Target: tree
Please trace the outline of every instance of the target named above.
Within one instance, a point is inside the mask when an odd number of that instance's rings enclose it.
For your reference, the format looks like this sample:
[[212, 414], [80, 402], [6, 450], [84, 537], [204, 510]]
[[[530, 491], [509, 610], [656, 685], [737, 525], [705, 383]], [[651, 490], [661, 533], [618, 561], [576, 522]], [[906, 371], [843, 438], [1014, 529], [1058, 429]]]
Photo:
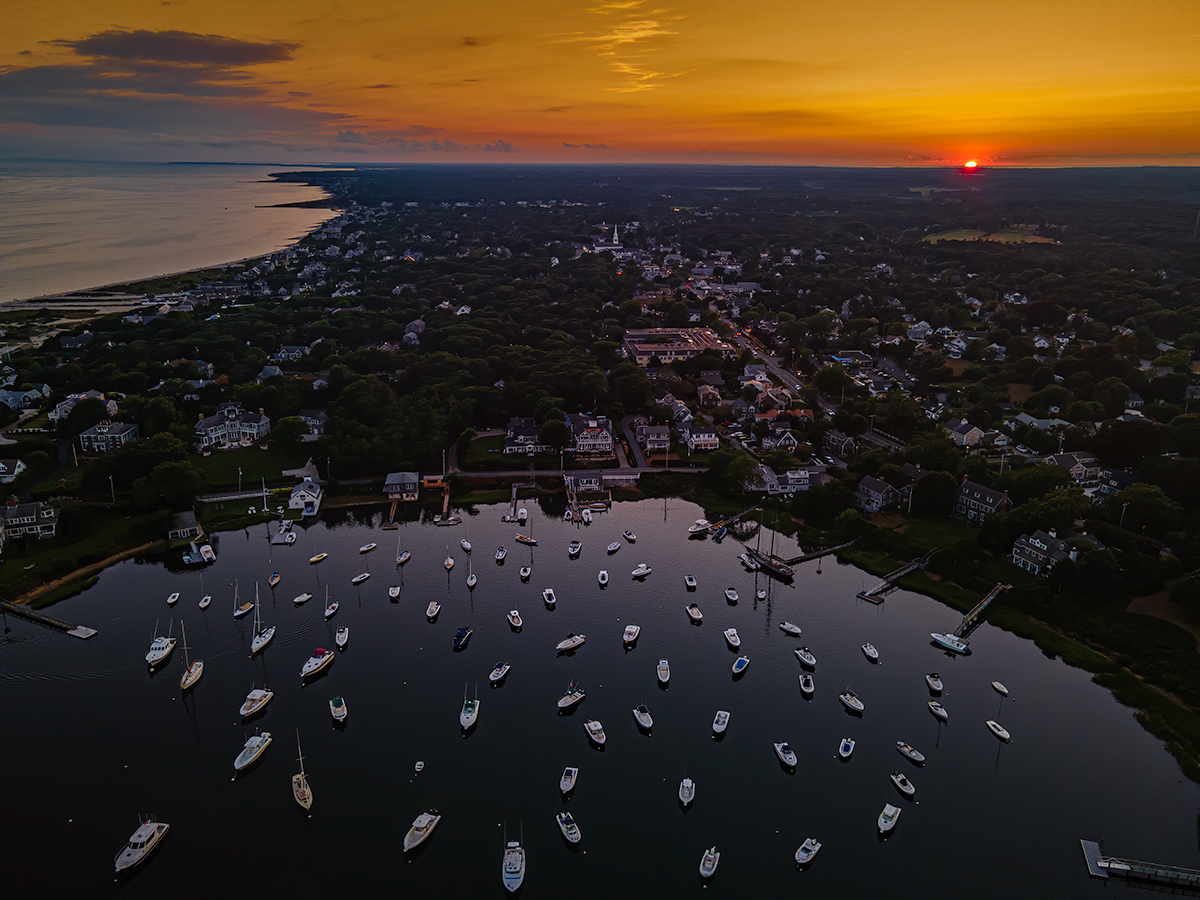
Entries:
[[281, 419], [275, 424], [270, 433], [270, 440], [275, 443], [290, 445], [299, 443], [302, 436], [309, 433], [309, 428], [306, 422], [298, 416], [289, 416]]
[[934, 471], [927, 474], [914, 485], [911, 506], [913, 515], [931, 517], [949, 515], [953, 508], [959, 483], [951, 473], [943, 471]]
[[570, 443], [572, 438], [572, 431], [563, 417], [553, 417], [544, 422], [539, 429], [539, 440], [543, 443], [548, 444], [560, 450]]
[[1114, 520], [1130, 531], [1148, 533], [1155, 537], [1160, 537], [1178, 528], [1183, 521], [1184, 509], [1155, 484], [1137, 483], [1107, 498], [1104, 505]]
[[98, 398], [87, 398], [77, 402], [61, 423], [61, 429], [63, 434], [73, 437], [78, 435], [83, 431], [94, 426], [108, 417], [108, 412], [106, 404]]
[[667, 313], [664, 321], [666, 326], [671, 327], [679, 327], [688, 324], [690, 312], [687, 304], [682, 301], [677, 301], [672, 305]]

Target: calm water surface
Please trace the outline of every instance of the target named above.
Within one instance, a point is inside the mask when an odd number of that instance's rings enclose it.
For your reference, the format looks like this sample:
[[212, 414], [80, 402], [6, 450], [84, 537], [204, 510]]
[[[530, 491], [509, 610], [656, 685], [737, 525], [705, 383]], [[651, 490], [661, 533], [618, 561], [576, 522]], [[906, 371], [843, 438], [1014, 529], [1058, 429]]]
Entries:
[[[1136, 889], [1088, 880], [1077, 841], [1103, 838], [1116, 854], [1197, 867], [1196, 791], [1158, 741], [1086, 673], [1047, 658], [1029, 642], [985, 625], [974, 635], [971, 657], [952, 659], [929, 644], [928, 633], [955, 627], [955, 613], [925, 597], [899, 592], [878, 607], [854, 599], [874, 579], [852, 567], [807, 564], [788, 587], [742, 571], [736, 542], [687, 541], [685, 529], [703, 510], [679, 500], [621, 503], [586, 530], [530, 503], [538, 548], [518, 546], [499, 506], [481, 507], [457, 529], [410, 523], [396, 532], [338, 513], [304, 529], [294, 547], [268, 549], [265, 527], [221, 535], [219, 561], [202, 576], [214, 605], [200, 612], [200, 574], [129, 562], [108, 569], [94, 588], [55, 607], [56, 614], [100, 629], [87, 643], [11, 619], [0, 650], [0, 721], [4, 722], [5, 881], [26, 896], [222, 896], [435, 895], [501, 897], [502, 826], [523, 831], [529, 859], [524, 897], [664, 897], [702, 890], [697, 871], [703, 849], [715, 843], [723, 855], [709, 894], [732, 897], [859, 896], [885, 889], [916, 897], [1123, 897]], [[185, 700], [178, 691], [181, 650], [154, 676], [142, 662], [155, 623], [185, 618], [193, 656], [206, 660], [206, 674]], [[173, 829], [149, 861], [120, 883], [112, 879], [112, 862], [141, 812], [154, 812]], [[231, 618], [234, 579], [249, 598], [260, 581], [265, 621], [279, 629], [264, 655], [249, 659], [252, 620]], [[333, 628], [348, 624], [351, 641], [324, 676], [302, 688], [298, 669], [316, 646], [333, 647]], [[416, 814], [432, 806], [445, 818], [422, 850], [406, 861], [399, 843]], [[276, 739], [255, 767], [234, 781], [232, 762], [257, 725]], [[315, 801], [309, 817], [291, 799], [298, 726]], [[803, 642], [818, 656], [815, 698], [801, 697], [792, 650]], [[257, 722], [241, 724], [237, 710], [250, 686], [266, 683], [277, 696]], [[939, 725], [927, 710], [926, 671], [943, 676], [950, 725]], [[721, 631], [736, 626], [752, 665], [737, 681]], [[464, 692], [480, 685], [478, 726], [464, 738], [457, 723]], [[557, 715], [555, 701], [574, 678], [589, 694], [572, 715]], [[811, 869], [797, 873], [792, 854], [810, 834], [824, 845]], [[896, 830], [881, 842], [874, 823], [885, 801], [904, 808]], [[563, 842], [553, 818], [565, 806], [584, 833], [578, 847]], [[801, 759], [794, 775], [780, 768], [770, 745], [788, 739]], [[346, 698], [350, 719], [342, 731], [332, 727], [327, 701], [337, 693]], [[862, 718], [847, 715], [836, 695], [851, 685], [867, 705]], [[916, 802], [902, 801], [887, 776], [905, 770], [917, 788]], [[557, 782], [566, 764], [581, 768], [573, 798], [562, 801]], [[918, 769], [894, 751], [896, 739], [911, 741], [929, 760]], [[590, 746], [582, 723], [601, 719], [609, 737], [603, 751]], [[556, 655], [554, 644], [572, 630], [588, 638], [573, 655]], [[695, 803], [681, 810], [676, 791], [685, 773], [698, 783]], [[630, 710], [643, 702], [655, 718], [653, 734], [640, 734]], [[468, 562], [457, 541], [470, 536], [479, 586], [467, 591]], [[710, 724], [718, 707], [733, 713], [725, 739], [714, 740]], [[487, 675], [498, 659], [513, 663], [505, 685], [489, 689]], [[991, 717], [1008, 727], [1015, 740], [1002, 746], [983, 725]], [[452, 633], [463, 623], [475, 628], [466, 650], [452, 652]], [[639, 537], [610, 558], [604, 548], [627, 527]], [[670, 689], [661, 690], [654, 675], [659, 656], [671, 659]], [[630, 621], [643, 627], [636, 648], [622, 648], [621, 631]], [[330, 624], [321, 617], [326, 586], [342, 607]], [[683, 607], [694, 598], [706, 615], [701, 627], [690, 624]], [[394, 565], [397, 540], [414, 555], [399, 575]], [[523, 632], [511, 631], [504, 614], [516, 606], [525, 619]], [[851, 761], [836, 758], [842, 736], [858, 741]], [[880, 664], [869, 664], [858, 647], [869, 640], [880, 650]], [[785, 618], [803, 626], [800, 642], [778, 631]], [[581, 559], [568, 560], [566, 544], [576, 536], [585, 543]], [[546, 610], [540, 592], [551, 585], [558, 595], [558, 609]], [[655, 570], [643, 583], [628, 574], [642, 560]], [[1013, 698], [1005, 702], [989, 687], [994, 678], [1007, 683]], [[435, 624], [423, 615], [431, 598], [444, 604]], [[374, 576], [357, 590], [349, 579], [366, 568]], [[448, 547], [458, 563], [449, 577], [441, 567]], [[297, 609], [291, 599], [305, 589], [317, 597]], [[272, 568], [284, 577], [273, 594], [265, 585]], [[531, 559], [534, 575], [522, 584], [517, 570]], [[613, 576], [607, 591], [596, 584], [602, 566]], [[682, 582], [690, 571], [701, 586], [691, 595]], [[510, 548], [503, 567], [493, 560], [500, 543]], [[306, 561], [318, 549], [331, 555], [317, 567]], [[722, 595], [729, 585], [742, 595], [734, 607]], [[371, 539], [381, 546], [363, 557], [356, 549]], [[398, 603], [386, 596], [391, 583], [403, 584]], [[164, 599], [176, 589], [183, 597], [172, 611]], [[755, 602], [755, 585], [771, 589], [768, 600]]]
[[6, 161], [0, 171], [0, 301], [42, 296], [217, 265], [283, 248], [335, 214], [332, 210], [277, 208], [278, 204], [316, 200], [326, 195], [317, 188], [269, 181], [269, 174], [289, 167]]

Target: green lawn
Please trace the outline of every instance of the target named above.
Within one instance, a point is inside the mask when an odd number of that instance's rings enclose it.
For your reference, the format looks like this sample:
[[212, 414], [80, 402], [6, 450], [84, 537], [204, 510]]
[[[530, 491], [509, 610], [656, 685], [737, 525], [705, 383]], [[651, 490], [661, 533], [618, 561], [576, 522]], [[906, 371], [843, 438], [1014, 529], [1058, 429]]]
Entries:
[[260, 485], [263, 478], [269, 482], [281, 480], [283, 470], [301, 467], [315, 451], [314, 447], [306, 444], [286, 446], [268, 444], [269, 449], [265, 451], [256, 446], [241, 450], [224, 452], [214, 451], [209, 457], [197, 456], [188, 459], [207, 480], [207, 491], [237, 490], [239, 479], [239, 467], [242, 471], [241, 483], [244, 490]]

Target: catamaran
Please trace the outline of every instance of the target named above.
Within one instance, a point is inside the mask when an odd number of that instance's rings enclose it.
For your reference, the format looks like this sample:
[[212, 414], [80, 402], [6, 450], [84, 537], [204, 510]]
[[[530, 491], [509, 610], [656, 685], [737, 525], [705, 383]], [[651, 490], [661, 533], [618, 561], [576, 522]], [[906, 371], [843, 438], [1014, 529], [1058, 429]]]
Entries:
[[253, 655], [260, 651], [270, 642], [274, 635], [276, 629], [274, 625], [263, 629], [260, 617], [260, 608], [258, 587], [256, 582], [254, 637], [251, 644], [252, 654]]
[[184, 667], [184, 671], [181, 677], [180, 686], [181, 691], [185, 691], [196, 683], [203, 673], [204, 665], [202, 659], [189, 664], [187, 655], [188, 647], [186, 640], [186, 633], [183, 620], [181, 618], [181, 632], [183, 637]]
[[301, 807], [307, 810], [311, 808], [313, 797], [311, 788], [307, 781], [298, 731], [298, 727], [296, 731], [298, 752], [298, 760], [300, 764], [300, 772], [292, 777], [292, 789], [295, 800]]

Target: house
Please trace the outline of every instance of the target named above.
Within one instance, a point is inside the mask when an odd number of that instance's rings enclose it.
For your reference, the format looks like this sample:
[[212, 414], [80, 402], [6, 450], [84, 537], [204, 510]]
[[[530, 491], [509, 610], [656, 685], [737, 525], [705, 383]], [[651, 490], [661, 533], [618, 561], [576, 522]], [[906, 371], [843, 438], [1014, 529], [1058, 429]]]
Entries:
[[811, 486], [819, 483], [819, 479], [812, 473], [805, 469], [790, 470], [782, 474], [778, 474], [769, 466], [761, 465], [756, 476], [745, 484], [746, 490], [764, 492], [770, 495], [790, 495], [800, 491], [806, 491]]
[[856, 440], [835, 429], [831, 429], [824, 434], [823, 447], [838, 457], [846, 458], [854, 455], [856, 446]]
[[1137, 476], [1129, 472], [1109, 470], [1103, 470], [1097, 475], [1096, 494], [1102, 497], [1115, 494], [1139, 482]]
[[718, 406], [721, 402], [721, 396], [720, 392], [716, 387], [706, 384], [702, 384], [697, 387], [698, 401], [701, 408], [712, 408]]
[[262, 384], [271, 378], [281, 375], [282, 371], [277, 365], [265, 365], [256, 378], [256, 384]]
[[1053, 529], [1049, 533], [1039, 530], [1029, 534], [1024, 534], [1014, 542], [1010, 558], [1013, 563], [1035, 575], [1048, 576], [1054, 565], [1062, 559], [1076, 560], [1077, 556], [1076, 544], [1086, 542], [1101, 550], [1104, 546], [1093, 536], [1072, 533], [1061, 539]]
[[930, 325], [927, 321], [923, 320], [908, 328], [907, 333], [908, 338], [916, 342], [921, 342], [926, 340], [933, 331]]
[[1029, 426], [1038, 430], [1047, 431], [1055, 428], [1062, 429], [1070, 429], [1071, 423], [1058, 418], [1037, 418], [1032, 416], [1027, 413], [1022, 412], [1017, 415], [1015, 420], [1017, 424]]
[[393, 501], [414, 501], [418, 499], [420, 476], [415, 472], [394, 472], [387, 475], [383, 492]]
[[765, 452], [781, 449], [794, 454], [799, 447], [800, 442], [791, 431], [789, 427], [777, 427], [773, 429], [772, 433], [763, 437], [760, 448]]
[[958, 489], [952, 516], [981, 524], [992, 514], [1007, 511], [1012, 505], [1007, 493], [994, 490], [972, 482], [964, 478]]
[[323, 495], [323, 489], [311, 479], [306, 479], [291, 490], [288, 505], [290, 509], [301, 509], [303, 517], [315, 516], [318, 512]]
[[670, 426], [638, 425], [636, 431], [637, 439], [647, 453], [651, 453], [655, 451], [666, 451], [670, 445]]
[[138, 424], [103, 421], [97, 425], [83, 431], [80, 435], [81, 449], [86, 453], [101, 453], [116, 449], [138, 440], [140, 436]]
[[197, 424], [194, 439], [201, 450], [215, 445], [228, 446], [240, 443], [248, 444], [265, 437], [269, 434], [271, 427], [270, 419], [260, 410], [256, 413], [248, 412], [238, 403], [223, 403], [218, 406], [215, 414], [208, 417], [201, 417]]
[[982, 441], [984, 434], [984, 430], [963, 420], [952, 418], [944, 425], [950, 437], [958, 446], [974, 447]]
[[39, 407], [44, 399], [49, 398], [49, 388], [43, 393], [38, 387], [27, 390], [0, 390], [0, 402], [8, 406], [12, 409], [35, 409]]
[[190, 510], [176, 514], [173, 520], [172, 526], [167, 535], [168, 540], [185, 539], [190, 539], [200, 534], [200, 528], [194, 511]]
[[682, 359], [691, 359], [706, 351], [715, 351], [725, 358], [737, 357], [738, 350], [734, 345], [720, 338], [709, 328], [652, 328], [648, 329], [630, 329], [625, 332], [623, 344], [624, 355], [642, 367], [649, 366], [655, 358], [664, 363]]
[[720, 370], [702, 370], [699, 374], [699, 380], [703, 384], [719, 388], [724, 387], [724, 377]]
[[1095, 457], [1083, 452], [1066, 452], [1046, 457], [1043, 461], [1066, 469], [1073, 480], [1084, 488], [1095, 487], [1099, 484], [1099, 476], [1100, 470], [1098, 462]]
[[281, 345], [278, 351], [275, 352], [272, 357], [276, 363], [297, 361], [309, 353], [309, 347], [301, 345]]
[[699, 450], [714, 450], [719, 448], [719, 440], [715, 426], [709, 425], [700, 425], [693, 422], [688, 427], [685, 438], [690, 453]]
[[31, 535], [40, 538], [55, 536], [59, 517], [59, 510], [43, 502], [33, 502], [8, 506], [4, 508], [4, 527], [6, 539]]
[[60, 344], [63, 349], [75, 349], [89, 346], [94, 338], [94, 334], [90, 331], [86, 330], [78, 335], [64, 335], [60, 336]]
[[566, 414], [566, 422], [572, 433], [573, 442], [572, 449], [576, 456], [600, 459], [614, 457], [614, 441], [611, 424], [607, 417], [587, 414]]
[[540, 440], [538, 427], [535, 419], [528, 417], [514, 417], [509, 420], [506, 430], [504, 445], [504, 454], [524, 453], [530, 455], [541, 452], [549, 452], [554, 448]]
[[765, 364], [748, 364], [744, 366], [743, 374], [739, 376], [739, 382], [743, 387], [752, 382], [769, 383]]
[[58, 404], [46, 414], [51, 421], [62, 421], [78, 403], [86, 399], [97, 399], [104, 403], [109, 415], [115, 414], [117, 410], [117, 403], [113, 400], [106, 401], [103, 393], [96, 390], [90, 390], [86, 392], [72, 394]]
[[1126, 402], [1126, 409], [1137, 409], [1144, 406], [1144, 400], [1138, 393], [1134, 392], [1129, 395], [1129, 396]]
[[853, 497], [854, 506], [869, 515], [876, 513], [889, 506], [896, 505], [900, 499], [900, 492], [886, 482], [872, 476], [864, 476], [861, 480]]
[[304, 421], [309, 428], [311, 434], [318, 435], [323, 434], [328, 423], [329, 419], [327, 411], [319, 409], [301, 409], [298, 414]]
[[0, 483], [11, 483], [28, 468], [22, 459], [12, 458], [9, 459], [0, 459]]

